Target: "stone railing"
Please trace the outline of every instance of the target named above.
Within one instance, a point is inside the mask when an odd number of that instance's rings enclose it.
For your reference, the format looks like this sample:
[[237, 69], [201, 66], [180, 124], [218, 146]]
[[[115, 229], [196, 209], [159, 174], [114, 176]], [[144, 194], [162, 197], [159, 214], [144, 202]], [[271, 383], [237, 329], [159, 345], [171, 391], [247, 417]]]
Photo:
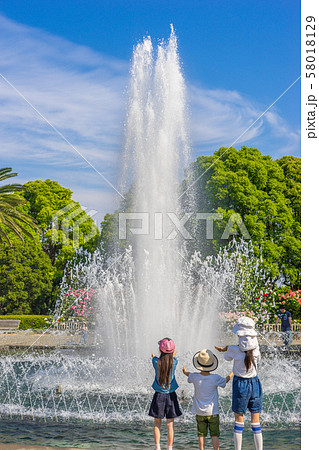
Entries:
[[[59, 330], [76, 331], [80, 331], [82, 328], [82, 322], [68, 321], [64, 322], [60, 322], [54, 325], [52, 329]], [[280, 332], [281, 330], [281, 324], [265, 323], [262, 328], [264, 332]], [[292, 326], [292, 331], [295, 332], [301, 332], [301, 323], [293, 323]]]
[[59, 322], [55, 324], [54, 324], [52, 328], [56, 330], [78, 331], [80, 331], [82, 328], [82, 322], [68, 321], [65, 322]]
[[[268, 323], [263, 325], [263, 331], [266, 332], [280, 332], [281, 330], [281, 325], [280, 323], [276, 324], [272, 324]], [[301, 332], [301, 323], [292, 323], [292, 331], [295, 332]]]

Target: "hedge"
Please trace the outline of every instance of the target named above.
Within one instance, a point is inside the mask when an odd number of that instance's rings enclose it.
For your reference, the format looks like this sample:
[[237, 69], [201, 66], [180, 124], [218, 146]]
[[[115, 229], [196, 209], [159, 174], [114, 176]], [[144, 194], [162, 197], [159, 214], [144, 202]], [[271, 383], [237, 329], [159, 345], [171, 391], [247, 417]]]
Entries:
[[19, 329], [23, 330], [30, 329], [38, 329], [45, 328], [47, 325], [47, 321], [46, 323], [45, 319], [49, 319], [50, 316], [44, 315], [11, 315], [7, 314], [9, 315], [0, 315], [0, 320], [20, 320], [20, 322]]

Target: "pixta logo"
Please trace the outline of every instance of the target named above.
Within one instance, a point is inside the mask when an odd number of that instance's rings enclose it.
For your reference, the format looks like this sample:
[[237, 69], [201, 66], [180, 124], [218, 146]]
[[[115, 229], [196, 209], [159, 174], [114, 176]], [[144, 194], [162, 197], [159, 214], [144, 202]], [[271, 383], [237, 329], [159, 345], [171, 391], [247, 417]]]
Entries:
[[[59, 242], [61, 238], [63, 245], [71, 245], [75, 248], [79, 248], [80, 244], [80, 234], [82, 234], [81, 244], [84, 244], [97, 235], [98, 231], [98, 227], [91, 225], [91, 231], [86, 234], [81, 233], [80, 227], [98, 212], [94, 210], [86, 211], [86, 207], [82, 207], [72, 201], [66, 206], [53, 214], [52, 219], [52, 242]], [[72, 240], [70, 239], [70, 235], [72, 236]], [[86, 212], [86, 214], [82, 213]]]
[[[223, 213], [186, 213], [181, 219], [174, 213], [168, 213], [164, 214], [159, 212], [155, 213], [151, 216], [149, 213], [141, 212], [135, 213], [132, 212], [128, 213], [119, 213], [119, 239], [127, 239], [128, 232], [134, 235], [149, 235], [154, 231], [154, 239], [159, 240], [164, 239], [171, 240], [176, 238], [178, 233], [186, 240], [195, 239], [186, 228], [186, 224], [192, 217], [206, 222], [206, 239], [214, 239], [214, 221], [223, 219]], [[237, 235], [238, 231], [233, 225], [237, 225], [241, 234], [244, 239], [251, 239], [250, 235], [239, 213], [232, 213], [227, 223], [223, 233], [220, 239], [228, 239], [232, 235]], [[164, 215], [175, 228], [164, 238], [163, 223]], [[134, 227], [132, 225], [132, 221], [138, 221]], [[153, 229], [151, 230], [150, 223], [152, 222]]]

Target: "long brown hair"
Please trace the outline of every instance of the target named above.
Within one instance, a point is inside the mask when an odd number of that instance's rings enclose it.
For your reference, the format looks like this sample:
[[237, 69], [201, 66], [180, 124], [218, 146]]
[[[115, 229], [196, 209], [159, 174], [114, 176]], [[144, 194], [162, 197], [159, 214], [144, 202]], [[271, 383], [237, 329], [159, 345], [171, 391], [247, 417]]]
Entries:
[[250, 370], [252, 363], [256, 370], [256, 365], [255, 360], [253, 354], [253, 350], [247, 350], [249, 351], [245, 351], [245, 357], [244, 361], [247, 373], [249, 369]]
[[169, 386], [170, 382], [170, 376], [172, 371], [174, 358], [172, 353], [165, 353], [161, 352], [158, 363], [159, 373], [159, 383], [163, 388], [167, 388]]

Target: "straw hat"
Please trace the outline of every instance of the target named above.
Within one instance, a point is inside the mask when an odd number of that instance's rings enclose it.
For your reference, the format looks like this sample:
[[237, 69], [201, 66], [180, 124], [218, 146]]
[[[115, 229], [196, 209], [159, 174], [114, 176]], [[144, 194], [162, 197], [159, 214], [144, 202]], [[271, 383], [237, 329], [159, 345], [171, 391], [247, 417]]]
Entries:
[[193, 363], [195, 368], [201, 371], [209, 372], [212, 371], [216, 370], [218, 366], [218, 360], [216, 356], [208, 349], [203, 349], [195, 354], [193, 358]]
[[240, 336], [257, 336], [257, 333], [255, 329], [255, 323], [251, 318], [247, 317], [243, 316], [245, 317], [240, 317], [237, 322], [232, 331], [237, 335]]

